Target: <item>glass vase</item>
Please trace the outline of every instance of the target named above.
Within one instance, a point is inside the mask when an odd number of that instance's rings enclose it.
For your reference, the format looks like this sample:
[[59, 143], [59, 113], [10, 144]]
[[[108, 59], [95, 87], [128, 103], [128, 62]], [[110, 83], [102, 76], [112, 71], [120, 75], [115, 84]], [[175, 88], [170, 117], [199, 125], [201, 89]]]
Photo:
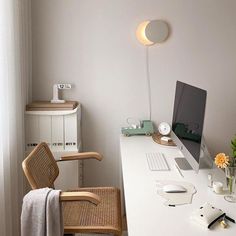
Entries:
[[230, 202], [234, 202], [234, 203], [236, 202], [235, 189], [236, 181], [235, 183], [236, 179], [236, 166], [234, 167], [226, 167], [225, 170], [226, 180], [227, 188], [229, 193], [230, 194], [224, 197], [226, 201]]

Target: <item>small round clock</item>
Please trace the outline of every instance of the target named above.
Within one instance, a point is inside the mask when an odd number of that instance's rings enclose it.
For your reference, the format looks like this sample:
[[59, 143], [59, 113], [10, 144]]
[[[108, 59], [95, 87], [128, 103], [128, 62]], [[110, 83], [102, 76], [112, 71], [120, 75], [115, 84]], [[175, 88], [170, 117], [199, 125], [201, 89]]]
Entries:
[[169, 135], [171, 131], [171, 129], [170, 125], [166, 122], [161, 122], [158, 126], [158, 130], [161, 135]]

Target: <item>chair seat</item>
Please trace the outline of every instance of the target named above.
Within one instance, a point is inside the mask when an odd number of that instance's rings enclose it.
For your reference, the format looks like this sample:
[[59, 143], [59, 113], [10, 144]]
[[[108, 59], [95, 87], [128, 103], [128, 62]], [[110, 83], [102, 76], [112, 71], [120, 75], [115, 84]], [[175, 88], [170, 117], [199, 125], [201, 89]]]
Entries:
[[99, 233], [112, 233], [116, 235], [121, 235], [122, 229], [121, 215], [120, 202], [120, 193], [118, 189], [111, 187], [100, 187], [96, 188], [81, 188], [77, 190], [71, 190], [74, 191], [86, 191], [91, 192], [96, 194], [101, 197], [101, 202], [96, 206], [89, 202], [85, 201], [73, 202], [75, 201], [67, 202], [63, 202], [63, 211], [64, 229], [65, 233], [86, 233], [90, 232]]

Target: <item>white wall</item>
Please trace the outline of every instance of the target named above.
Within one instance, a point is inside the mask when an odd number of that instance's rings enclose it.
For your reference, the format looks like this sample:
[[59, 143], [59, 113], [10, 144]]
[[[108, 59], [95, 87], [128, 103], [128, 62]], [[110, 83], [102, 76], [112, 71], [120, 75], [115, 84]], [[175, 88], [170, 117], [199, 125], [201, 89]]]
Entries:
[[120, 127], [125, 124], [125, 119], [129, 117], [148, 118], [148, 103], [145, 74], [145, 48], [135, 39], [135, 31], [138, 24], [147, 19], [164, 19], [170, 24], [172, 32], [169, 39], [162, 45], [150, 47], [150, 71], [152, 91], [153, 119], [157, 123], [164, 120], [171, 122], [176, 79], [206, 89], [208, 93], [205, 124], [205, 134], [209, 147], [213, 154], [220, 151], [229, 151], [229, 141], [236, 132], [236, 111], [235, 107], [236, 97], [236, 1], [232, 0], [116, 0], [33, 0], [32, 4], [33, 26], [33, 99], [51, 99], [53, 83], [62, 82], [73, 83], [73, 90], [64, 92], [64, 98], [81, 101], [83, 108], [82, 122], [83, 126], [83, 142], [84, 150], [95, 150], [101, 152], [104, 156], [104, 160], [100, 164], [93, 161], [86, 162], [85, 176], [87, 185], [119, 185], [119, 139]]

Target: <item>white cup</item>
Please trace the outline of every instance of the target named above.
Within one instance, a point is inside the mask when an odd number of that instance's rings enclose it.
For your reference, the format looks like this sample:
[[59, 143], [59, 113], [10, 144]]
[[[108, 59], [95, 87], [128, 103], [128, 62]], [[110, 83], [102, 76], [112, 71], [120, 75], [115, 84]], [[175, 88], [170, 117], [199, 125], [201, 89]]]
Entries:
[[215, 193], [219, 194], [223, 193], [223, 183], [221, 182], [213, 182], [213, 189]]

